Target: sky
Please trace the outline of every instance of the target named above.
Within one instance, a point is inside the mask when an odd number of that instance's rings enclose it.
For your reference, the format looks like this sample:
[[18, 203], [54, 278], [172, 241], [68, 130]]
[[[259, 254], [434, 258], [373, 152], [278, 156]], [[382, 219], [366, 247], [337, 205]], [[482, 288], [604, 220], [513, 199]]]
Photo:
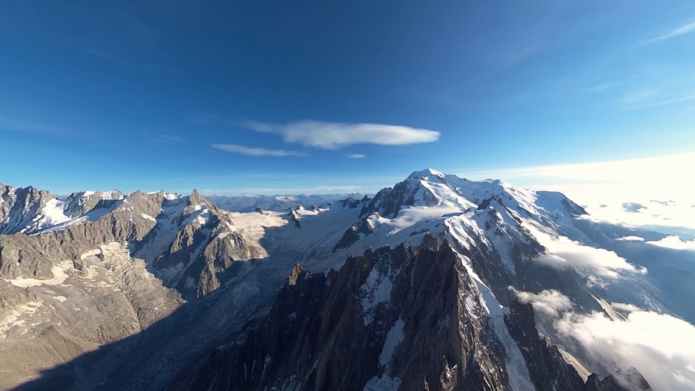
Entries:
[[548, 1], [544, 0], [407, 2], [390, 0], [338, 2], [316, 1], [122, 1], [114, 2], [5, 0], [0, 7], [0, 182], [16, 186], [33, 186], [59, 193], [88, 189], [159, 190], [187, 192], [194, 188], [208, 194], [251, 194], [372, 192], [400, 181], [411, 172], [429, 167], [474, 179], [499, 178], [528, 187], [567, 190], [573, 194], [612, 194], [607, 188], [660, 189], [667, 193], [688, 189], [684, 184], [695, 162], [695, 2], [631, 0]]

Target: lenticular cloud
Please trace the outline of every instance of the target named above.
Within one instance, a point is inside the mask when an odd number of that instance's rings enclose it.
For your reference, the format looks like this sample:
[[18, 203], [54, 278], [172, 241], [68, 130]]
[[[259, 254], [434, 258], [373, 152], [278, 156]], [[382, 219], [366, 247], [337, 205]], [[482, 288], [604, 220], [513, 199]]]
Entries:
[[439, 139], [440, 133], [432, 130], [414, 128], [403, 126], [363, 123], [342, 123], [311, 121], [301, 121], [280, 125], [248, 121], [245, 126], [257, 132], [281, 134], [284, 141], [322, 149], [337, 149], [356, 144], [403, 145], [434, 142]]

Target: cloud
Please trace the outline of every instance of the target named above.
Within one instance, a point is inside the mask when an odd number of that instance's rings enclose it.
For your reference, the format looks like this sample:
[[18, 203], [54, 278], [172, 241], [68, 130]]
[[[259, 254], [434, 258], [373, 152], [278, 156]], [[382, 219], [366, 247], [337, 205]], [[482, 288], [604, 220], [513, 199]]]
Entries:
[[[598, 206], [594, 201], [587, 205], [585, 209], [591, 214], [585, 218], [594, 221], [607, 222], [630, 227], [643, 228], [671, 235], [676, 234], [685, 235], [689, 239], [695, 236], [695, 208], [691, 207], [688, 202], [680, 201], [670, 201], [650, 200], [641, 202], [642, 207], [636, 211], [627, 211], [620, 202], [612, 202], [610, 200]], [[665, 245], [678, 242], [678, 238], [672, 238], [664, 242]]]
[[695, 22], [691, 23], [685, 24], [663, 35], [656, 37], [645, 42], [646, 43], [650, 43], [667, 40], [676, 37], [694, 32], [695, 32]]
[[628, 212], [637, 213], [641, 212], [639, 211], [647, 208], [643, 205], [639, 203], [629, 202], [627, 202], [622, 204], [623, 208]]
[[162, 144], [169, 144], [180, 143], [186, 141], [182, 137], [164, 134], [153, 133], [147, 132], [142, 132], [142, 135], [146, 137], [148, 141], [155, 143]]
[[681, 240], [679, 236], [673, 235], [664, 238], [658, 241], [651, 241], [645, 242], [648, 244], [668, 248], [679, 250], [684, 250], [695, 251], [695, 239], [690, 241], [685, 241]]
[[258, 132], [280, 134], [285, 142], [302, 144], [306, 146], [330, 150], [363, 143], [367, 144], [388, 145], [392, 146], [434, 142], [439, 139], [440, 133], [436, 131], [400, 126], [363, 123], [341, 123], [310, 121], [306, 120], [280, 125], [249, 121], [245, 123], [246, 127]]
[[458, 171], [457, 175], [475, 179], [500, 178], [509, 182], [527, 186], [541, 190], [555, 190], [564, 192], [576, 201], [584, 203], [613, 201], [622, 203], [629, 201], [648, 201], [652, 199], [683, 199], [688, 201], [689, 206], [695, 198], [695, 188], [683, 176], [682, 167], [695, 167], [695, 152], [670, 155], [602, 162], [521, 167], [479, 171]]
[[626, 236], [624, 237], [619, 238], [616, 240], [625, 241], [643, 241], [646, 239], [636, 236]]
[[9, 131], [22, 133], [37, 134], [63, 134], [68, 133], [61, 129], [50, 124], [7, 116], [0, 114], [0, 131]]
[[362, 154], [347, 154], [345, 155], [347, 158], [354, 159], [361, 159], [366, 157], [366, 155]]
[[603, 367], [627, 369], [634, 367], [640, 372], [655, 390], [664, 390], [675, 391], [695, 389], [695, 327], [687, 322], [668, 315], [638, 310], [633, 306], [621, 306], [620, 310], [631, 311], [624, 319], [617, 318], [611, 319], [597, 312], [587, 315], [568, 313], [553, 324], [566, 345], [576, 343], [586, 353], [587, 357]]
[[607, 250], [583, 245], [566, 237], [558, 235], [551, 235], [541, 231], [541, 229], [530, 224], [523, 224], [532, 234], [546, 249], [546, 253], [538, 256], [535, 261], [539, 262], [552, 267], [563, 269], [570, 267], [582, 269], [591, 269], [601, 276], [611, 278], [617, 278], [621, 275], [617, 272], [646, 273], [646, 269], [638, 268], [628, 262], [614, 252]]
[[267, 156], [276, 157], [299, 156], [305, 156], [305, 154], [297, 151], [278, 150], [274, 150], [261, 148], [255, 148], [238, 145], [230, 144], [210, 144], [211, 147], [225, 151], [230, 152], [242, 154], [250, 156]]
[[651, 107], [662, 106], [681, 103], [688, 102], [695, 100], [695, 94], [689, 94], [687, 95], [682, 95], [667, 99], [655, 102], [650, 105]]
[[529, 292], [519, 291], [510, 286], [509, 290], [513, 292], [521, 303], [531, 303], [535, 310], [551, 317], [558, 317], [560, 312], [566, 311], [572, 308], [572, 303], [568, 297], [556, 290], [544, 290], [537, 294]]

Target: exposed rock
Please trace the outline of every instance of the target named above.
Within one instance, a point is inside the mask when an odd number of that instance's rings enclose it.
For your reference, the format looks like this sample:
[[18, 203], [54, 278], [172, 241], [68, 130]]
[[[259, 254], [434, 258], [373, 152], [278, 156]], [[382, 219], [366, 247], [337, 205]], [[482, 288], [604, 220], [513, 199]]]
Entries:
[[4, 185], [0, 183], [0, 234], [10, 234], [23, 231], [31, 230], [34, 225], [36, 218], [41, 215], [41, 210], [46, 206], [48, 202], [56, 198], [48, 192], [31, 187], [21, 188], [16, 188]]
[[429, 390], [466, 389], [503, 390], [508, 388], [503, 351], [484, 317], [471, 316], [466, 310], [465, 300], [476, 300], [470, 278], [449, 246], [445, 245], [439, 252], [408, 249], [402, 246], [393, 250], [386, 248], [368, 252], [362, 257], [350, 258], [339, 272], [311, 275], [296, 268], [267, 316], [249, 323], [243, 333], [232, 337], [228, 344], [211, 352], [193, 363], [176, 377], [170, 385], [170, 390], [217, 389], [286, 389], [289, 383], [303, 389], [351, 390], [386, 381], [398, 382], [401, 390], [420, 389], [424, 379]]
[[372, 233], [373, 229], [371, 225], [367, 219], [362, 219], [357, 223], [352, 226], [346, 230], [340, 241], [334, 246], [333, 251], [335, 251], [341, 248], [346, 248], [357, 242], [360, 238], [360, 234], [364, 235], [368, 235]]

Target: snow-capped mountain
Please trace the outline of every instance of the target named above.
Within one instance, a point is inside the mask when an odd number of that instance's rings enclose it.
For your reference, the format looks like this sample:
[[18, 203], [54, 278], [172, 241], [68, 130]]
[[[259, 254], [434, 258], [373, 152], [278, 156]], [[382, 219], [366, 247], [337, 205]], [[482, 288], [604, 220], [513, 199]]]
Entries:
[[[300, 206], [310, 209], [316, 206], [320, 206], [334, 202], [337, 200], [347, 198], [349, 195], [341, 194], [322, 194], [320, 195], [280, 195], [266, 196], [267, 195], [245, 196], [210, 195], [205, 197], [220, 208], [231, 211], [238, 212], [252, 212], [258, 209], [269, 211], [285, 211]], [[362, 195], [352, 193], [351, 197], [361, 198]]]
[[[89, 206], [90, 202], [60, 204], [64, 222], [39, 225], [22, 233], [0, 237], [0, 283], [5, 296], [19, 297], [2, 309], [14, 315], [1, 323], [15, 347], [28, 346], [28, 337], [49, 326], [46, 302], [64, 312], [61, 332], [76, 336], [82, 320], [75, 316], [76, 297], [88, 297], [96, 280], [108, 291], [167, 301], [167, 311], [144, 323], [136, 337], [114, 333], [99, 350], [87, 352], [103, 340], [82, 347], [71, 361], [39, 376], [28, 367], [12, 384], [27, 383], [19, 389], [51, 387], [83, 389], [100, 383], [102, 389], [339, 389], [350, 390], [431, 389], [548, 390], [693, 389], [695, 378], [687, 363], [693, 362], [694, 313], [688, 300], [695, 292], [691, 282], [695, 271], [688, 254], [648, 244], [665, 236], [589, 220], [585, 210], [560, 193], [531, 191], [498, 181], [475, 182], [425, 169], [372, 197], [354, 198], [308, 208], [298, 205], [286, 211], [225, 212], [195, 192], [189, 196], [136, 193]], [[160, 288], [131, 284], [130, 272], [112, 263], [139, 265], [149, 281], [159, 281]], [[41, 196], [30, 196], [37, 207], [11, 221], [15, 230], [40, 216]], [[64, 351], [54, 339], [37, 339], [36, 348]], [[121, 307], [143, 313], [140, 300]], [[656, 339], [657, 331], [666, 327], [675, 331]], [[67, 299], [53, 303], [56, 289]], [[104, 270], [93, 283], [91, 270]], [[11, 360], [0, 352], [2, 363]], [[638, 236], [645, 241], [624, 240]], [[97, 217], [95, 210], [108, 210]], [[10, 226], [6, 217], [0, 226]]]

